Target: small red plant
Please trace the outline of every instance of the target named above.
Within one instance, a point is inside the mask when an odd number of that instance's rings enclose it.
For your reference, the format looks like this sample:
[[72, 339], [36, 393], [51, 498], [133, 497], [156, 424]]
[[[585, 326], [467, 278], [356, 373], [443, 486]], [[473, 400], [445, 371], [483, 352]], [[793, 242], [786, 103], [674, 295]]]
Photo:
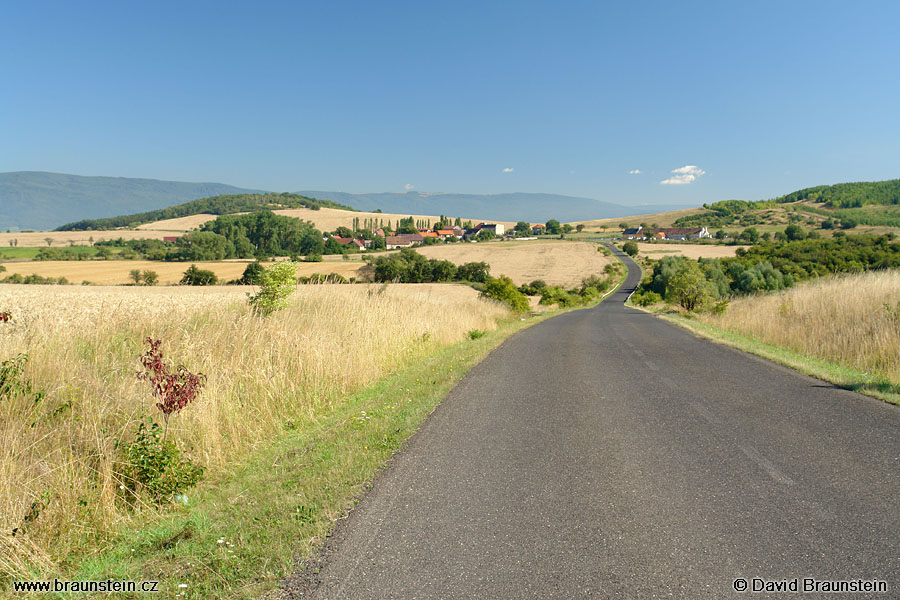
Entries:
[[12, 316], [11, 312], [7, 311], [0, 311], [0, 323], [10, 322], [12, 320]]
[[182, 365], [178, 365], [173, 372], [164, 361], [160, 350], [161, 340], [155, 340], [149, 337], [144, 340], [150, 346], [140, 357], [141, 363], [145, 370], [137, 374], [138, 379], [149, 381], [152, 387], [152, 393], [157, 400], [156, 407], [163, 413], [167, 433], [168, 421], [170, 416], [179, 412], [186, 406], [198, 397], [206, 380], [206, 376], [201, 373], [193, 374]]

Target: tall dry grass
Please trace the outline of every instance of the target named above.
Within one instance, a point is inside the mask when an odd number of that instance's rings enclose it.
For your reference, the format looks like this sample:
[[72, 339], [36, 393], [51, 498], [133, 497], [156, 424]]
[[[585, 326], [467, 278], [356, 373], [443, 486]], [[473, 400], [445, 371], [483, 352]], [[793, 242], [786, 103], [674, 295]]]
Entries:
[[746, 297], [734, 300], [723, 315], [706, 315], [699, 318], [711, 325], [809, 356], [852, 367], [900, 383], [900, 271], [878, 271], [817, 280], [776, 294]]
[[[46, 573], [72, 553], [98, 549], [120, 523], [135, 516], [122, 497], [116, 440], [129, 440], [142, 416], [155, 413], [147, 384], [136, 379], [144, 337], [162, 338], [165, 357], [208, 375], [208, 382], [199, 399], [171, 421], [169, 432], [212, 475], [266, 439], [283, 431], [288, 422], [307, 423], [332, 405], [391, 371], [464, 338], [468, 329], [493, 329], [509, 312], [499, 304], [480, 299], [471, 288], [449, 285], [373, 286], [300, 286], [289, 307], [264, 320], [249, 314], [244, 290], [165, 288], [97, 288], [0, 285], [0, 310], [10, 310], [17, 321], [0, 325], [0, 361], [22, 352], [29, 355], [27, 375], [47, 396], [37, 404], [20, 396], [0, 404], [0, 577], [22, 577], [29, 567]], [[40, 514], [29, 523], [24, 517], [36, 506]]]

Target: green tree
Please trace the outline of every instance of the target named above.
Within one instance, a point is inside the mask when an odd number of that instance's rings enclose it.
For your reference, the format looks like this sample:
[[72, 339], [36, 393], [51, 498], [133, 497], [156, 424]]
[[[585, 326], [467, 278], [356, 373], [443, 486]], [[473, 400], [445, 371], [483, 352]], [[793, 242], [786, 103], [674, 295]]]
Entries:
[[185, 271], [179, 285], [205, 286], [218, 284], [218, 278], [213, 271], [200, 269], [194, 263]]
[[259, 260], [248, 264], [243, 273], [239, 281], [240, 284], [245, 285], [260, 285], [265, 272], [265, 268]]
[[528, 223], [523, 221], [519, 221], [515, 226], [514, 230], [517, 235], [524, 236], [530, 235], [532, 230], [531, 225]]
[[527, 297], [520, 292], [509, 277], [502, 275], [496, 278], [490, 278], [486, 283], [482, 295], [506, 303], [514, 312], [521, 313], [525, 312], [529, 310], [529, 303]]
[[414, 218], [410, 216], [410, 217], [404, 219], [400, 219], [398, 223], [397, 233], [413, 234], [418, 233], [418, 229], [416, 227]]
[[259, 278], [260, 291], [249, 299], [249, 303], [256, 315], [267, 316], [273, 312], [287, 306], [287, 299], [294, 291], [297, 285], [296, 276], [297, 265], [291, 261], [281, 261], [264, 270], [263, 274]]
[[145, 269], [141, 274], [144, 286], [152, 286], [157, 285], [159, 278], [158, 274], [154, 271], [149, 269]]
[[571, 233], [574, 229], [574, 227], [570, 224], [567, 223], [561, 226], [564, 233]]
[[791, 224], [786, 227], [784, 234], [788, 241], [802, 240], [806, 238], [806, 236], [803, 230], [800, 226], [795, 224]]
[[343, 248], [337, 240], [333, 238], [329, 238], [324, 244], [324, 254], [343, 254]]
[[677, 303], [689, 312], [702, 309], [711, 302], [712, 296], [710, 285], [698, 263], [691, 260], [685, 260], [680, 269], [669, 279], [666, 291], [666, 299]]
[[742, 241], [746, 241], [752, 243], [757, 243], [759, 240], [759, 233], [755, 228], [751, 227], [750, 228], [744, 229], [739, 236], [738, 239]]
[[545, 233], [549, 235], [557, 235], [562, 233], [562, 228], [558, 220], [550, 219], [545, 224]]
[[576, 227], [577, 234], [578, 233], [580, 233], [584, 230], [585, 226], [584, 224], [578, 224]]
[[142, 272], [138, 269], [132, 269], [129, 273], [129, 277], [132, 281], [134, 285], [140, 285], [142, 280]]
[[633, 257], [637, 255], [639, 250], [637, 244], [633, 242], [626, 242], [623, 246], [623, 251], [627, 254]]

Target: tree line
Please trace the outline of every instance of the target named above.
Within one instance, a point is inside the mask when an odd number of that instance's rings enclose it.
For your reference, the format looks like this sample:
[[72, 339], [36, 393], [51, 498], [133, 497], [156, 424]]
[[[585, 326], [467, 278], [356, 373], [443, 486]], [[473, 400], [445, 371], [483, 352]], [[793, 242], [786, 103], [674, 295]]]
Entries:
[[690, 311], [724, 306], [729, 297], [755, 293], [776, 291], [793, 286], [797, 282], [816, 277], [839, 273], [848, 273], [900, 267], [900, 242], [895, 242], [892, 235], [865, 235], [849, 236], [836, 234], [834, 238], [799, 239], [779, 243], [769, 242], [748, 248], [738, 248], [735, 257], [693, 260], [679, 256], [669, 256], [653, 263], [652, 273], [640, 285], [631, 299], [638, 304], [651, 305], [664, 300], [678, 304]]

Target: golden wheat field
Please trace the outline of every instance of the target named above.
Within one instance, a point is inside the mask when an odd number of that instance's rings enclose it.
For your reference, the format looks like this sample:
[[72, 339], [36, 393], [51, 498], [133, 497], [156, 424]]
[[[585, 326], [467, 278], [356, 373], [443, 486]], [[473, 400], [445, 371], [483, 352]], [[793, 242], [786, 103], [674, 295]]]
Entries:
[[418, 252], [429, 258], [448, 260], [456, 264], [485, 261], [491, 266], [491, 274], [495, 276], [502, 274], [509, 276], [518, 286], [540, 278], [550, 285], [575, 285], [584, 277], [591, 274], [600, 274], [612, 260], [597, 250], [597, 245], [592, 243], [557, 240], [532, 240], [528, 241], [492, 242], [473, 244], [455, 244], [428, 246], [417, 248]]
[[[112, 260], [100, 261], [43, 261], [11, 262], [3, 263], [7, 270], [2, 276], [6, 276], [18, 273], [25, 276], [35, 274], [45, 277], [66, 277], [70, 283], [78, 284], [85, 281], [101, 285], [113, 285], [131, 283], [130, 272], [135, 269], [155, 271], [159, 276], [159, 283], [163, 285], [177, 284], [191, 263], [136, 260]], [[297, 276], [307, 276], [316, 273], [337, 273], [347, 278], [355, 277], [363, 263], [357, 261], [328, 261], [327, 264], [297, 262]], [[213, 271], [221, 281], [228, 281], [240, 278], [249, 262], [248, 260], [227, 260], [221, 261], [196, 263], [199, 268]]]
[[735, 256], [737, 248], [744, 248], [748, 246], [733, 246], [706, 244], [669, 243], [637, 243], [640, 256], [657, 259], [667, 256], [684, 256], [691, 259], [706, 258], [722, 258]]
[[701, 315], [700, 319], [714, 326], [759, 340], [765, 343], [790, 349], [798, 353], [853, 367], [862, 371], [871, 369], [893, 381], [900, 380], [900, 271], [878, 271], [817, 280], [776, 294], [745, 297], [734, 300], [723, 315]]
[[[122, 493], [122, 463], [114, 441], [130, 438], [142, 416], [154, 413], [148, 384], [136, 378], [145, 337], [161, 339], [165, 357], [209, 378], [199, 399], [171, 421], [169, 432], [211, 476], [258, 443], [282, 431], [286, 422], [309, 420], [317, 409], [336, 403], [392, 371], [463, 339], [470, 329], [490, 330], [510, 314], [500, 303], [482, 299], [469, 287], [446, 284], [414, 285], [338, 285], [298, 286], [287, 308], [263, 319], [250, 313], [243, 288], [29, 286], [0, 284], [0, 311], [10, 311], [14, 320], [0, 323], [0, 362], [27, 353], [26, 378], [46, 396], [38, 403], [28, 394], [13, 392], [0, 403], [0, 527], [5, 533], [19, 528], [17, 537], [0, 536], [0, 576], [25, 577], [29, 564], [49, 573], [71, 552], [102, 547], [115, 527], [132, 518]], [[40, 509], [37, 518], [26, 519], [36, 506]]]

